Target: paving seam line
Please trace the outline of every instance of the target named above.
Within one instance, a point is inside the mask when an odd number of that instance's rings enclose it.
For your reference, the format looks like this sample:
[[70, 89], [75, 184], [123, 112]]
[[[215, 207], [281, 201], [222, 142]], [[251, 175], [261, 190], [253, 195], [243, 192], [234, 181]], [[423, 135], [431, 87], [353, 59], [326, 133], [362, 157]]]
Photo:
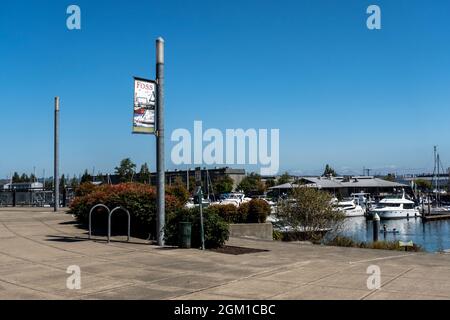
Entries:
[[[0, 282], [1, 282], [14, 286], [26, 289], [40, 293], [46, 294], [50, 294], [48, 292], [33, 288], [28, 286], [13, 282], [8, 281], [0, 278]], [[51, 294], [55, 296], [57, 295]]]
[[408, 257], [419, 255], [416, 253], [410, 253], [412, 254], [407, 254], [392, 256], [377, 258], [362, 260], [352, 262], [351, 260], [349, 263], [350, 265], [362, 263], [369, 262], [384, 260], [394, 259]]
[[[169, 277], [155, 280], [151, 281], [141, 281], [138, 283], [131, 284], [116, 288], [106, 289], [98, 292], [81, 295], [80, 298], [88, 297], [99, 293], [105, 293], [113, 291], [117, 289], [120, 289], [128, 287], [139, 286], [145, 286], [157, 283], [157, 282], [171, 279], [183, 276], [190, 273], [190, 271], [185, 271], [187, 272], [181, 273], [175, 277]], [[132, 280], [135, 281], [137, 280]]]
[[291, 288], [285, 292], [276, 294], [267, 298], [269, 300], [271, 300], [278, 296], [279, 296], [286, 293], [286, 292], [290, 292], [296, 289], [310, 285], [314, 284], [314, 283], [325, 279], [336, 275], [346, 270], [347, 269], [343, 269], [333, 273], [319, 278], [305, 283], [299, 285]]
[[294, 266], [299, 265], [305, 266], [311, 263], [311, 261], [306, 261], [304, 262], [297, 262], [293, 264], [279, 267], [269, 270], [262, 271], [245, 277], [229, 281], [229, 282], [224, 283], [192, 291], [192, 292], [173, 297], [170, 299], [177, 299], [184, 296], [189, 296], [189, 295], [197, 293], [216, 288], [235, 283], [253, 278], [269, 273], [277, 272], [279, 270], [287, 269]]
[[[63, 267], [58, 267], [51, 264], [49, 264], [41, 262], [37, 262], [27, 259], [19, 257], [15, 257], [4, 252], [0, 251], [0, 255], [1, 254], [21, 260], [27, 262], [31, 263], [33, 265], [42, 266], [59, 271], [64, 271], [62, 272], [66, 273], [67, 269]], [[87, 275], [90, 276], [97, 277], [95, 278], [111, 281], [117, 281], [119, 279], [106, 276], [101, 274], [83, 271], [82, 273]], [[136, 283], [138, 282], [132, 282], [136, 280], [125, 280], [134, 284], [131, 285], [138, 285], [142, 284], [142, 282]], [[0, 281], [4, 281], [7, 282], [6, 280], [2, 280], [1, 275], [0, 277]], [[19, 284], [14, 283], [17, 285]]]
[[[59, 247], [47, 244], [33, 239], [26, 236], [21, 235], [18, 233], [12, 230], [8, 227], [2, 222], [0, 222], [4, 225], [6, 229], [17, 236], [17, 237], [22, 238], [35, 243], [39, 245], [54, 249], [65, 252], [78, 255], [84, 257], [99, 259], [97, 255], [93, 256], [84, 254], [77, 251], [63, 249]], [[114, 262], [114, 260], [109, 259], [102, 257], [104, 258], [99, 258], [105, 260], [105, 262]]]
[[366, 295], [361, 298], [360, 300], [364, 300], [370, 296], [380, 291], [384, 287], [389, 284], [398, 279], [409, 272], [415, 269], [413, 267], [401, 273], [390, 280], [389, 280], [383, 284], [382, 284], [380, 289], [374, 290], [370, 292]]

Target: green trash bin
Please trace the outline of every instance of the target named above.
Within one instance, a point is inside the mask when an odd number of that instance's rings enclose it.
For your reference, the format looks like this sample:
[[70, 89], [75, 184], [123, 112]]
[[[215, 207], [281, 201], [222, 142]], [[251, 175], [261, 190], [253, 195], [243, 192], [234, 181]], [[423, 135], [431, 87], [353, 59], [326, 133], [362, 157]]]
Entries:
[[181, 222], [179, 226], [180, 243], [180, 247], [186, 249], [190, 249], [191, 247], [192, 226], [192, 222]]

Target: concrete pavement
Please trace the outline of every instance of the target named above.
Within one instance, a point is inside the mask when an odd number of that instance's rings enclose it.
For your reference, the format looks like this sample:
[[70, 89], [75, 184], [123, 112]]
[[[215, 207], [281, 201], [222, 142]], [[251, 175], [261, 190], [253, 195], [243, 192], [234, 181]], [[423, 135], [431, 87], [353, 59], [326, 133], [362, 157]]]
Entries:
[[[113, 242], [110, 246], [104, 240], [88, 241], [86, 232], [75, 225], [71, 216], [63, 213], [55, 214], [48, 210], [39, 208], [0, 208], [0, 299], [177, 299], [188, 300], [203, 299], [207, 300], [250, 299], [450, 299], [450, 255], [421, 253], [410, 253], [316, 246], [294, 243], [284, 243], [243, 239], [230, 239], [229, 245], [259, 249], [270, 251], [236, 256], [207, 251], [170, 249], [151, 246], [145, 241], [132, 238], [132, 243]], [[367, 286], [367, 267], [377, 265], [381, 271], [381, 290], [369, 290]], [[79, 266], [81, 270], [81, 290], [68, 290], [66, 283], [69, 276], [66, 269], [70, 266]]]

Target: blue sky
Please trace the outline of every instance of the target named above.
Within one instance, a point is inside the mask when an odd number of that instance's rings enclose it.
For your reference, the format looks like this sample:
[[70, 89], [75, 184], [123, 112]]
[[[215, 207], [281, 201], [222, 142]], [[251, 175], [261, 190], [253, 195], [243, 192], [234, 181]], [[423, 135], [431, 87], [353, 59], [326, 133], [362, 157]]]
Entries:
[[[74, 175], [86, 169], [111, 173], [121, 158], [130, 157], [139, 165], [146, 161], [155, 168], [155, 145], [153, 136], [131, 136], [131, 111], [133, 95], [132, 76], [154, 78], [154, 40], [159, 36], [166, 38], [166, 128], [169, 134], [178, 127], [192, 130], [194, 120], [202, 120], [206, 128], [276, 128], [280, 129], [280, 170], [306, 174], [319, 173], [328, 162], [342, 173], [362, 173], [363, 167], [381, 171], [405, 172], [433, 170], [432, 147], [438, 144], [445, 167], [450, 164], [449, 118], [450, 114], [450, 27], [448, 23], [449, 1], [396, 0], [392, 1], [335, 0], [293, 1], [244, 0], [138, 1], [6, 1], [0, 6], [0, 84], [1, 136], [0, 177], [6, 177], [11, 171], [52, 171], [52, 126], [53, 96], [61, 95], [61, 142], [62, 172]], [[71, 4], [80, 5], [82, 12], [82, 31], [69, 31], [66, 27], [66, 8]], [[382, 12], [382, 30], [371, 31], [366, 28], [366, 9], [371, 4], [380, 5]], [[174, 145], [167, 140], [167, 154]], [[168, 159], [168, 168], [175, 168]]]

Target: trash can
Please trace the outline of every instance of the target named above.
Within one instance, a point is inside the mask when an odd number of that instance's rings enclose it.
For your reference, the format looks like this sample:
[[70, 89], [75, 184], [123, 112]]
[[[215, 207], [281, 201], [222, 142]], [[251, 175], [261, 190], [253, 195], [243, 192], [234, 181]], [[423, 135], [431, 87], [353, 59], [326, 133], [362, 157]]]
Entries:
[[191, 222], [190, 222], [181, 222], [179, 226], [180, 243], [180, 247], [186, 249], [190, 249], [191, 247], [192, 224]]

